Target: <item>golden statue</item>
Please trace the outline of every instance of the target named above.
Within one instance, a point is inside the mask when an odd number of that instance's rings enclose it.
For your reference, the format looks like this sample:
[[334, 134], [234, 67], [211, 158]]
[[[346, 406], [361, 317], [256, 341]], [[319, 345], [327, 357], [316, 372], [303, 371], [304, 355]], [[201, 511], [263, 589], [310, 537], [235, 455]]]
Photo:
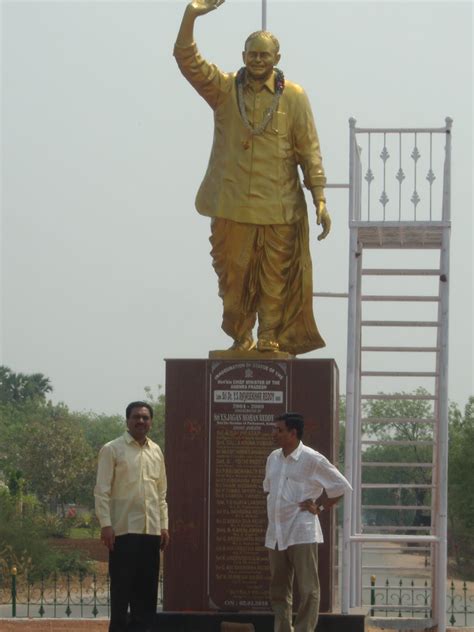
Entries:
[[[324, 229], [317, 239], [324, 239], [330, 231], [331, 221], [326, 207], [324, 193], [325, 178], [317, 133], [308, 98], [300, 86], [285, 80], [283, 73], [276, 66], [280, 59], [278, 40], [269, 32], [259, 31], [248, 36], [242, 53], [244, 65], [237, 73], [225, 73], [202, 58], [194, 42], [194, 23], [196, 18], [217, 9], [225, 0], [194, 0], [186, 6], [174, 51], [180, 71], [214, 111], [214, 139], [207, 171], [196, 198], [196, 208], [200, 214], [211, 217], [211, 255], [219, 283], [219, 294], [223, 301], [223, 329], [234, 341], [230, 350], [272, 352], [302, 353], [325, 346], [312, 315], [312, 266], [309, 248], [309, 233], [306, 202], [298, 173], [298, 164], [303, 172], [305, 186], [311, 191], [316, 211], [317, 223]], [[256, 344], [252, 334], [258, 315], [258, 334]]]

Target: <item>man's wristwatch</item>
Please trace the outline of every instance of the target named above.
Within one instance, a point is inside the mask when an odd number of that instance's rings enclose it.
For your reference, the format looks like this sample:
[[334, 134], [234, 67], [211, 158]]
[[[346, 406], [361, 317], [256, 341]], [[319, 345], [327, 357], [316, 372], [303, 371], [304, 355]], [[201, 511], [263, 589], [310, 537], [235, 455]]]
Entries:
[[319, 513], [323, 512], [325, 509], [324, 505], [320, 505], [317, 507], [318, 513]]

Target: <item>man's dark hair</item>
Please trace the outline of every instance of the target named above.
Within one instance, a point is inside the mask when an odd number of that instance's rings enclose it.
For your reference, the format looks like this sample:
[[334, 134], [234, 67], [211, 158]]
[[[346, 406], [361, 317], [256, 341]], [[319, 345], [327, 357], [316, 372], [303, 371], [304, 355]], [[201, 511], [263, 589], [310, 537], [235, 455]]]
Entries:
[[147, 408], [150, 414], [151, 419], [153, 419], [153, 409], [149, 403], [142, 401], [134, 401], [129, 404], [126, 408], [126, 419], [129, 419], [131, 413], [134, 408], [139, 408], [143, 407]]
[[294, 412], [287, 412], [275, 418], [278, 421], [284, 421], [286, 426], [290, 430], [295, 429], [297, 434], [298, 439], [301, 439], [303, 435], [304, 425], [304, 419], [302, 415], [298, 413]]

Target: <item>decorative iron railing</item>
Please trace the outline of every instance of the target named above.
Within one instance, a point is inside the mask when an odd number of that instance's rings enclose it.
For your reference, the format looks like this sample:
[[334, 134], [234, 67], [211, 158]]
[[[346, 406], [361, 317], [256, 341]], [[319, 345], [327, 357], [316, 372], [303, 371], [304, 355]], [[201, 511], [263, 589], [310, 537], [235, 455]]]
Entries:
[[[432, 615], [431, 608], [431, 587], [427, 579], [416, 586], [415, 580], [399, 580], [391, 582], [387, 579], [383, 584], [377, 584], [375, 576], [371, 576], [370, 585], [370, 617], [413, 617], [430, 619]], [[456, 588], [454, 581], [451, 581], [449, 591], [447, 595], [447, 621], [451, 626], [464, 627], [474, 626], [474, 594], [470, 594], [466, 581], [462, 582], [461, 588]], [[368, 585], [363, 588], [369, 589]]]
[[[14, 571], [9, 575], [0, 575], [0, 618], [15, 617], [42, 618], [92, 618], [109, 616], [110, 599], [108, 575], [90, 574], [64, 574], [54, 573], [47, 577], [32, 578], [19, 575]], [[370, 590], [370, 616], [375, 617], [410, 617], [431, 618], [431, 587], [427, 580], [418, 585], [412, 580], [398, 580], [377, 585], [375, 576], [371, 576], [370, 586], [363, 587]], [[459, 590], [451, 580], [447, 601], [447, 621], [451, 626], [466, 627], [474, 625], [474, 594], [470, 594], [467, 583], [463, 582]], [[163, 605], [163, 582], [160, 576], [158, 599], [158, 607]]]
[[445, 126], [441, 128], [405, 128], [395, 129], [357, 128], [353, 119], [351, 119], [352, 146], [351, 151], [353, 194], [351, 219], [356, 221], [395, 222], [428, 222], [449, 220], [449, 210], [445, 202], [445, 189], [449, 177], [450, 155], [450, 135], [452, 120], [447, 117]]
[[[110, 613], [110, 585], [108, 575], [100, 574], [71, 573], [61, 574], [55, 572], [48, 576], [35, 577], [19, 575], [14, 568], [10, 575], [0, 575], [0, 618], [13, 617], [44, 618], [86, 618], [107, 617]], [[158, 606], [162, 606], [163, 582], [160, 576], [158, 595]]]

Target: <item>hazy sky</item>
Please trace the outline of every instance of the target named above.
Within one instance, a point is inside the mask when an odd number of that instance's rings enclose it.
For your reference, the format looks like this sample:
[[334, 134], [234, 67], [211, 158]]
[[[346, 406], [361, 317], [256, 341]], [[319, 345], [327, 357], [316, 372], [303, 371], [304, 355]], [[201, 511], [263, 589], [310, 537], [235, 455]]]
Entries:
[[[185, 1], [164, 2], [48, 2], [2, 1], [2, 344], [0, 362], [19, 372], [42, 372], [53, 381], [55, 401], [62, 400], [72, 408], [111, 413], [121, 412], [127, 401], [143, 396], [143, 386], [164, 384], [165, 358], [206, 358], [210, 349], [226, 348], [232, 343], [220, 329], [221, 307], [209, 254], [209, 221], [194, 210], [195, 194], [206, 168], [212, 137], [212, 112], [180, 75], [171, 53]], [[281, 39], [281, 67], [288, 78], [305, 86], [314, 109], [328, 182], [348, 182], [348, 118], [354, 116], [363, 127], [442, 127], [446, 116], [453, 117], [450, 379], [450, 397], [462, 405], [473, 391], [472, 6], [470, 2], [305, 2], [268, 0], [268, 27]], [[240, 67], [242, 44], [247, 34], [260, 28], [261, 1], [228, 0], [221, 8], [197, 22], [196, 38], [202, 53], [226, 71]], [[333, 231], [326, 241], [317, 243], [315, 222], [311, 220], [315, 291], [347, 292], [348, 244], [348, 199], [346, 190], [328, 192], [328, 204], [333, 216]], [[319, 299], [314, 303], [318, 325], [328, 344], [325, 350], [302, 357], [335, 357], [341, 372], [341, 391], [345, 386], [347, 307], [345, 299]], [[375, 390], [391, 390], [380, 382]], [[422, 309], [412, 305], [414, 317]]]

